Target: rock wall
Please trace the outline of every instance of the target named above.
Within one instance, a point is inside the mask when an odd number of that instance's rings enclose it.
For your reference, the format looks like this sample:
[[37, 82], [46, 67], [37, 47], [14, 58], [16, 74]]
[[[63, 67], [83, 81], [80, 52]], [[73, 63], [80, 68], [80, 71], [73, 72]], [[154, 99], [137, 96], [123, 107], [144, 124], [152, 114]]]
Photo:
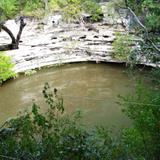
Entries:
[[[7, 51], [7, 54], [11, 56], [15, 64], [14, 70], [17, 72], [23, 72], [27, 70], [32, 69], [38, 68], [49, 65], [59, 64], [71, 62], [92, 61], [116, 62], [112, 57], [113, 50], [112, 45], [113, 40], [114, 42], [115, 36], [115, 32], [117, 31], [116, 26], [112, 27], [107, 24], [103, 23], [96, 23], [92, 25], [93, 30], [88, 27], [84, 26], [80, 24], [62, 24], [62, 23], [57, 26], [51, 25], [45, 25], [38, 21], [28, 21], [26, 26], [23, 32], [20, 45], [18, 50]], [[9, 37], [3, 33], [0, 36], [0, 41], [4, 44], [9, 42]], [[118, 31], [123, 32], [125, 30], [119, 28]]]
[[[122, 25], [122, 19], [116, 18], [116, 24], [112, 17], [108, 17], [106, 12], [103, 22], [91, 24], [87, 26], [83, 24], [66, 24], [61, 21], [60, 15], [55, 15], [44, 20], [32, 20], [28, 19], [27, 24], [22, 34], [21, 41], [20, 45], [18, 50], [13, 50], [5, 52], [11, 56], [15, 64], [14, 68], [15, 72], [23, 72], [33, 69], [51, 65], [74, 62], [90, 61], [103, 62], [110, 62], [123, 63], [120, 61], [113, 59], [113, 49], [112, 44], [115, 39], [115, 32], [126, 32]], [[5, 32], [0, 32], [0, 45], [10, 43], [10, 39]], [[18, 24], [16, 24], [14, 20], [10, 20], [9, 23], [7, 21], [6, 25], [13, 30], [14, 33], [17, 32]], [[56, 23], [52, 24], [53, 16], [56, 20]], [[155, 66], [155, 64], [148, 64], [145, 62], [141, 63], [148, 65]], [[105, 10], [105, 6], [103, 9]]]

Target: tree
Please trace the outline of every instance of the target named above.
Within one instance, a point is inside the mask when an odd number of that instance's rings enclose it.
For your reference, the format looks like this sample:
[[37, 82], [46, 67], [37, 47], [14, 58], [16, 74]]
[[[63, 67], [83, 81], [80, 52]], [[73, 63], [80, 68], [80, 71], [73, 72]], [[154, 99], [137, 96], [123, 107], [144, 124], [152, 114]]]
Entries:
[[4, 0], [0, 1], [0, 31], [3, 30], [10, 36], [11, 40], [11, 44], [7, 44], [7, 45], [0, 46], [0, 51], [10, 50], [14, 49], [18, 49], [19, 43], [21, 36], [23, 30], [26, 24], [23, 17], [20, 17], [20, 25], [19, 30], [16, 37], [13, 34], [10, 29], [6, 26], [5, 25], [5, 21], [18, 13], [17, 4], [15, 0], [10, 0], [13, 1], [13, 3], [9, 2], [9, 0], [3, 1]]
[[6, 55], [2, 52], [0, 52], [0, 84], [1, 84], [8, 79], [16, 77], [17, 74], [13, 71], [14, 64], [12, 62], [11, 57], [10, 57]]
[[130, 0], [125, 0], [126, 7], [127, 7], [130, 14], [141, 28], [142, 29], [144, 34], [143, 35], [144, 42], [147, 46], [147, 47], [151, 48], [150, 46], [152, 46], [152, 49], [154, 53], [160, 54], [160, 48], [158, 48], [159, 44], [159, 39], [157, 38], [157, 34], [159, 38], [160, 30], [160, 15], [159, 17], [160, 11], [160, 5], [158, 0], [141, 0], [143, 1], [137, 0], [136, 1]]
[[141, 59], [158, 64], [159, 64], [160, 60], [160, 46], [159, 48], [160, 41], [159, 37], [160, 33], [160, 5], [159, 0], [140, 0], [122, 0], [117, 9], [117, 10], [120, 15], [119, 9], [124, 9], [124, 7], [127, 11], [127, 15], [128, 16], [124, 17], [128, 19], [128, 24], [129, 33], [131, 30], [135, 30], [134, 35], [138, 36], [139, 38], [139, 42], [138, 40], [136, 44], [140, 47], [135, 47], [132, 52], [132, 55], [139, 57], [141, 61]]
[[26, 23], [24, 21], [23, 17], [20, 17], [20, 24], [19, 31], [16, 38], [15, 37], [12, 32], [11, 32], [9, 28], [8, 28], [2, 23], [0, 23], [0, 29], [3, 29], [10, 37], [12, 41], [11, 44], [7, 44], [7, 45], [0, 46], [0, 51], [10, 50], [14, 49], [18, 49], [20, 39], [24, 26], [25, 28]]
[[[121, 105], [123, 106], [123, 110], [126, 115], [133, 121], [133, 127], [129, 129], [124, 130], [123, 135], [123, 141], [125, 144], [127, 152], [131, 154], [129, 155], [135, 159], [157, 160], [159, 160], [160, 158], [160, 141], [159, 137], [160, 133], [160, 95], [159, 88], [150, 87], [148, 88], [142, 84], [142, 82], [136, 86], [135, 94], [131, 94], [124, 97], [121, 97]], [[156, 75], [158, 76], [157, 72]]]

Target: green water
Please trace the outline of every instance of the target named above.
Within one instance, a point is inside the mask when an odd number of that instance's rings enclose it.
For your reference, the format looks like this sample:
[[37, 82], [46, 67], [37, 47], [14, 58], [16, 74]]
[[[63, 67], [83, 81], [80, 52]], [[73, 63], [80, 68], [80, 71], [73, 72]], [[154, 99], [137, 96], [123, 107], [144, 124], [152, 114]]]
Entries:
[[130, 122], [126, 116], [121, 112], [121, 107], [116, 102], [118, 101], [117, 94], [126, 95], [133, 90], [135, 85], [135, 81], [128, 76], [124, 71], [124, 67], [117, 65], [102, 64], [84, 63], [79, 63], [77, 64], [70, 64], [59, 67], [56, 67], [47, 69], [43, 69], [39, 71], [34, 75], [26, 77], [22, 76], [15, 80], [10, 81], [6, 83], [0, 87], [0, 123], [4, 122], [8, 118], [16, 116], [19, 111], [23, 111], [26, 109], [31, 109], [32, 102], [33, 98], [41, 107], [43, 112], [46, 110], [46, 106], [42, 99], [42, 90], [45, 82], [49, 82], [50, 85], [54, 88], [56, 87], [62, 95], [64, 99], [65, 111], [67, 113], [71, 113], [77, 110], [81, 110], [83, 115], [82, 121], [89, 127], [96, 125], [102, 125], [118, 129], [120, 128], [129, 126]]

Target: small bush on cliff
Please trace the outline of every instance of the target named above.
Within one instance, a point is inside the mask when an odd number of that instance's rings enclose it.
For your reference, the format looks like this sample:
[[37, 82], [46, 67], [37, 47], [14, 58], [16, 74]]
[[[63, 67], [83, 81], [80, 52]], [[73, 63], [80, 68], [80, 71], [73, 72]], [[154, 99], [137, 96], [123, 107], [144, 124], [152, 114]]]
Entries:
[[24, 15], [29, 16], [37, 17], [38, 18], [43, 17], [45, 12], [44, 9], [44, 5], [42, 0], [29, 0], [25, 1], [22, 7], [23, 7], [22, 11]]
[[93, 21], [97, 21], [101, 19], [103, 17], [99, 16], [102, 15], [102, 11], [100, 6], [96, 1], [92, 0], [86, 0], [88, 1], [82, 0], [52, 0], [50, 1], [50, 5], [53, 11], [54, 10], [61, 10], [63, 14], [63, 18], [67, 21], [74, 21], [79, 20], [82, 13], [85, 12], [90, 14], [91, 16], [91, 20]]
[[131, 47], [131, 37], [128, 35], [123, 34], [119, 33], [116, 33], [116, 39], [113, 43], [114, 53], [114, 58], [118, 59], [119, 60], [125, 61], [129, 61], [130, 55], [132, 50]]
[[94, 23], [95, 20], [95, 22], [101, 20], [102, 16], [102, 10], [99, 4], [94, 1], [88, 0], [86, 1], [84, 1], [84, 3], [82, 5], [84, 9], [85, 12], [90, 14], [91, 15], [91, 19]]
[[5, 55], [4, 53], [0, 52], [0, 83], [4, 82], [5, 81], [10, 78], [12, 78], [16, 76], [16, 73], [12, 70], [14, 65], [12, 62], [10, 57]]

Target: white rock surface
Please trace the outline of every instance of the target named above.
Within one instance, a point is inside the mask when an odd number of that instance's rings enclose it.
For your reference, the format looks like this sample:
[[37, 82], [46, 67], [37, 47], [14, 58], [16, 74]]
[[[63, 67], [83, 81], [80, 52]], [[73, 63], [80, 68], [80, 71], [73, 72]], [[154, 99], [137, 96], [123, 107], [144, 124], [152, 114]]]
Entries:
[[[100, 62], [98, 61], [109, 62], [123, 63], [112, 58], [113, 52], [112, 42], [114, 41], [115, 37], [115, 32], [119, 31], [120, 32], [124, 32], [124, 29], [122, 27], [114, 25], [112, 27], [103, 23], [96, 23], [92, 25], [100, 32], [91, 31], [87, 31], [89, 30], [83, 26], [79, 24], [65, 24], [61, 23], [57, 26], [52, 26], [45, 24], [41, 24], [41, 22], [34, 20], [30, 21], [28, 20], [27, 24], [23, 31], [21, 39], [22, 41], [19, 46], [19, 49], [15, 50], [7, 51], [6, 53], [11, 56], [15, 64], [14, 68], [15, 72], [24, 72], [27, 70], [38, 68], [50, 65], [66, 63], [72, 62], [93, 61]], [[8, 36], [5, 32], [0, 32], [0, 45], [10, 43], [10, 40]], [[14, 24], [16, 26], [9, 26], [9, 28], [14, 30], [16, 34], [18, 26]], [[11, 22], [13, 25], [13, 21], [9, 21], [7, 24]], [[156, 64], [146, 64], [153, 66]]]
[[[106, 62], [111, 60], [111, 54], [113, 51], [111, 43], [112, 43], [115, 37], [114, 34], [114, 30], [110, 29], [106, 26], [101, 25], [98, 23], [93, 25], [99, 30], [99, 33], [93, 31], [89, 31], [84, 27], [82, 27], [78, 24], [69, 24], [58, 26], [48, 27], [48, 28], [44, 25], [39, 26], [40, 23], [37, 21], [28, 21], [26, 26], [22, 34], [21, 42], [18, 50], [7, 51], [7, 54], [11, 56], [16, 65], [15, 64], [14, 70], [17, 72], [23, 72], [27, 70], [32, 69], [38, 68], [49, 65], [72, 62], [89, 61], [106, 61]], [[8, 37], [3, 31], [0, 35], [0, 45], [8, 42]]]

